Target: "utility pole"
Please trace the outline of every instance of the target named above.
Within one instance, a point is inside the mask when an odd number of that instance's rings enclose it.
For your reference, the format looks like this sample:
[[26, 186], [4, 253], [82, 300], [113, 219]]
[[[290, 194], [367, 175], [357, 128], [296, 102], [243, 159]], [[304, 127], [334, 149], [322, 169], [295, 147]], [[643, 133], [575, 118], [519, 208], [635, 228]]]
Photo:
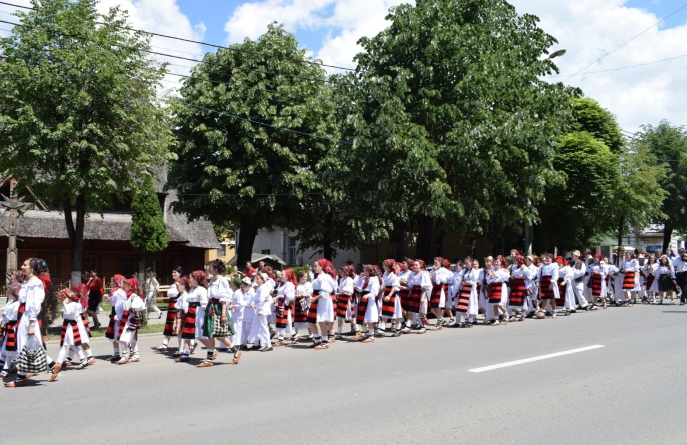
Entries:
[[6, 262], [6, 286], [11, 285], [11, 275], [17, 268], [18, 252], [16, 244], [16, 222], [19, 212], [27, 210], [32, 204], [22, 202], [24, 198], [20, 199], [18, 197], [17, 182], [15, 178], [10, 178], [10, 199], [2, 195], [5, 201], [0, 201], [0, 206], [4, 207], [6, 212], [10, 212], [10, 223], [8, 233], [8, 244]]

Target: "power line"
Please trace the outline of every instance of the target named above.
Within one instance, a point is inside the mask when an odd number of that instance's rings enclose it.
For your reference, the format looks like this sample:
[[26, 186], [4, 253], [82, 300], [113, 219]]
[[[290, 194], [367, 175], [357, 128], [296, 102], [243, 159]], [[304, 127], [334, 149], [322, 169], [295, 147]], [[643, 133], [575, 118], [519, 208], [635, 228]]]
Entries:
[[[635, 67], [644, 66], [677, 59], [687, 57], [687, 54], [681, 55], [674, 57], [659, 60], [650, 62], [632, 65], [621, 67], [609, 69], [596, 71], [581, 73], [586, 75], [589, 74], [594, 74], [622, 70]], [[562, 75], [557, 75], [545, 76], [548, 77], [564, 77], [568, 74]]]
[[[259, 55], [284, 60], [289, 60], [301, 63], [305, 63], [325, 67], [349, 71], [355, 71], [355, 68], [342, 67], [338, 66], [325, 64], [312, 61], [296, 59], [253, 51], [232, 47], [228, 47], [195, 40], [178, 37], [127, 27], [120, 27], [120, 28], [132, 31], [141, 32], [154, 36], [197, 44], [220, 49], [242, 52], [255, 55]], [[2, 1], [0, 1], [0, 4], [3, 4], [29, 10], [36, 10], [35, 8], [24, 6]]]
[[603, 86], [607, 86], [620, 87], [629, 88], [652, 89], [662, 90], [681, 91], [687, 91], [687, 88], [677, 88], [661, 87], [641, 86], [637, 85], [615, 84], [601, 84], [591, 83], [581, 80], [576, 80], [576, 82], [588, 85]]
[[687, 7], [687, 3], [686, 3], [680, 7], [667, 16], [663, 18], [648, 28], [633, 37], [612, 50], [583, 68], [578, 71], [574, 74], [570, 76], [563, 81], [564, 82], [575, 76], [579, 74], [586, 69], [595, 64], [607, 56], [629, 43], [664, 21], [670, 17], [683, 9]]

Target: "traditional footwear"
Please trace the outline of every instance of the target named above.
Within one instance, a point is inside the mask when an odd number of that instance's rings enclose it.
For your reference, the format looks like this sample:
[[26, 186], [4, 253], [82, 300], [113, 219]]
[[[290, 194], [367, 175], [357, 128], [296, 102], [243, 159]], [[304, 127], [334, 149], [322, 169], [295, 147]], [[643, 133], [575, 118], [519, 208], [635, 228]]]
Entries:
[[551, 316], [553, 319], [557, 318], [557, 313], [555, 312], [554, 313], [553, 312]]
[[135, 356], [131, 358], [130, 357], [129, 362], [130, 362], [137, 363], [135, 362], [140, 362], [140, 358], [136, 356]]
[[72, 361], [65, 361], [62, 363], [62, 367], [69, 367], [73, 366], [73, 365]]
[[411, 332], [409, 328], [406, 327], [401, 330], [402, 335], [403, 334], [409, 334]]
[[426, 332], [426, 328], [422, 327], [417, 333], [418, 334], [425, 334]]
[[160, 352], [166, 352], [168, 350], [167, 346], [161, 345], [161, 346], [153, 347], [150, 349]]
[[313, 349], [319, 350], [328, 349], [329, 347], [329, 345], [327, 344], [323, 344], [321, 343], [314, 347], [316, 348]]
[[396, 330], [392, 336], [393, 337], [400, 337], [402, 335], [400, 330]]
[[317, 347], [321, 345], [321, 342], [316, 342], [318, 343], [313, 343], [307, 347], [312, 349]]
[[234, 354], [234, 358], [231, 363], [233, 365], [234, 365], [238, 364], [242, 355], [242, 351], [240, 350], [239, 350]]
[[[34, 377], [38, 375], [39, 374], [34, 372], [31, 372], [27, 373], [26, 377], [29, 378]], [[51, 370], [50, 372], [52, 372]]]
[[328, 339], [328, 342], [331, 343], [335, 343], [336, 339], [336, 337], [331, 337], [331, 335]]
[[62, 365], [58, 363], [57, 365], [56, 363], [52, 370], [52, 373], [49, 379], [49, 382], [53, 382], [57, 377], [62, 367]]
[[201, 368], [207, 367], [211, 367], [215, 364], [211, 361], [207, 361], [207, 360], [202, 362], [199, 364], [195, 366]]
[[272, 346], [261, 348], [259, 352], [268, 352], [273, 351], [273, 347]]
[[197, 347], [198, 343], [196, 343], [192, 345], [190, 349], [190, 354], [193, 354], [195, 351]]
[[343, 338], [342, 334], [336, 334], [334, 338], [336, 339], [334, 340], [342, 340]]
[[183, 354], [181, 352], [177, 351], [178, 352], [174, 352], [172, 355], [172, 357], [179, 357]]
[[117, 363], [118, 365], [122, 365], [127, 363], [130, 361], [127, 359], [124, 358], [120, 359]]
[[121, 357], [120, 355], [114, 355], [106, 359], [106, 361], [113, 362], [113, 363], [118, 361], [122, 358]]
[[17, 380], [10, 382], [5, 382], [4, 385], [6, 387], [21, 387], [26, 386], [27, 382], [26, 379], [21, 379], [23, 380]]
[[375, 341], [376, 340], [372, 337], [368, 337], [364, 339], [363, 338], [362, 343], [371, 343]]
[[213, 361], [214, 360], [218, 357], [219, 353], [219, 350], [216, 349], [213, 354], [212, 357]]
[[279, 341], [273, 344], [273, 347], [277, 347], [284, 346], [285, 344], [283, 340]]
[[500, 324], [501, 323], [497, 320], [494, 320], [491, 324], [491, 326], [499, 326]]
[[187, 356], [182, 356], [174, 360], [176, 362], [189, 362], [190, 360], [191, 359]]
[[442, 330], [442, 325], [440, 324], [438, 324], [434, 326], [430, 329], [433, 331], [437, 331]]

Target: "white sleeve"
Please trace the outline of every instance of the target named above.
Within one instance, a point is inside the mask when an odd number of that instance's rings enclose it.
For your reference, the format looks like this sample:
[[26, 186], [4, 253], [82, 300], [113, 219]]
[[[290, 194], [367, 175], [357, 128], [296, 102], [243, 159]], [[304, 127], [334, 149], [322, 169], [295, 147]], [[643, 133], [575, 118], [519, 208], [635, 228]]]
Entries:
[[353, 294], [354, 290], [353, 280], [349, 277], [344, 280], [341, 292], [342, 293], [349, 296]]

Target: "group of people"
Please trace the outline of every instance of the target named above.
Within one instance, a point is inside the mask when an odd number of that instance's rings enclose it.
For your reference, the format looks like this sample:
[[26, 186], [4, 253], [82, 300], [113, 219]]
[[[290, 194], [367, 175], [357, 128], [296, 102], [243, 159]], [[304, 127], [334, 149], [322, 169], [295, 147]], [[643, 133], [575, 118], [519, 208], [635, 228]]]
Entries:
[[[421, 259], [385, 260], [381, 267], [370, 263], [358, 271], [351, 265], [345, 266], [339, 273], [328, 259], [315, 260], [312, 270], [278, 272], [267, 266], [225, 276], [226, 266], [220, 259], [207, 265], [207, 271], [194, 271], [188, 274], [178, 266], [172, 273], [174, 281], [167, 294], [169, 301], [162, 343], [152, 349], [163, 353], [168, 351], [172, 337], [176, 337], [175, 363], [189, 362], [199, 342], [206, 347], [206, 357], [195, 366], [212, 367], [222, 349], [232, 354], [231, 363], [238, 364], [245, 349], [270, 351], [274, 348], [306, 341], [315, 350], [328, 349], [331, 343], [346, 339], [372, 344], [375, 339], [441, 330], [446, 327], [473, 328], [479, 314], [484, 314], [484, 323], [493, 326], [529, 318], [544, 319], [607, 307], [611, 304], [628, 307], [640, 301], [658, 304], [677, 295], [685, 305], [687, 278], [687, 254], [682, 248], [678, 257], [671, 261], [666, 255], [627, 252], [616, 267], [600, 254], [572, 252], [569, 259], [552, 255], [522, 255], [514, 249], [509, 256], [485, 257], [483, 262], [469, 257], [454, 263], [438, 256], [429, 267]], [[1, 360], [2, 377], [17, 372], [15, 381], [4, 383], [8, 387], [24, 386], [30, 374], [16, 367], [18, 353], [32, 339], [42, 345], [39, 314], [45, 297], [52, 289], [47, 264], [42, 259], [30, 258], [14, 277], [3, 316]], [[80, 369], [95, 363], [88, 344], [90, 334], [87, 313], [91, 312], [93, 298], [98, 298], [96, 286], [79, 284], [72, 289], [61, 290], [57, 296], [63, 315], [60, 349], [56, 362], [47, 356], [50, 381], [54, 381], [63, 367], [72, 365], [72, 357], [78, 356]], [[108, 360], [121, 365], [140, 361], [137, 339], [140, 313], [149, 309], [137, 279], [115, 274], [108, 297], [112, 307], [106, 337], [112, 341], [113, 353]], [[343, 329], [348, 322], [350, 330], [344, 334]], [[437, 321], [429, 324], [430, 313]]]

